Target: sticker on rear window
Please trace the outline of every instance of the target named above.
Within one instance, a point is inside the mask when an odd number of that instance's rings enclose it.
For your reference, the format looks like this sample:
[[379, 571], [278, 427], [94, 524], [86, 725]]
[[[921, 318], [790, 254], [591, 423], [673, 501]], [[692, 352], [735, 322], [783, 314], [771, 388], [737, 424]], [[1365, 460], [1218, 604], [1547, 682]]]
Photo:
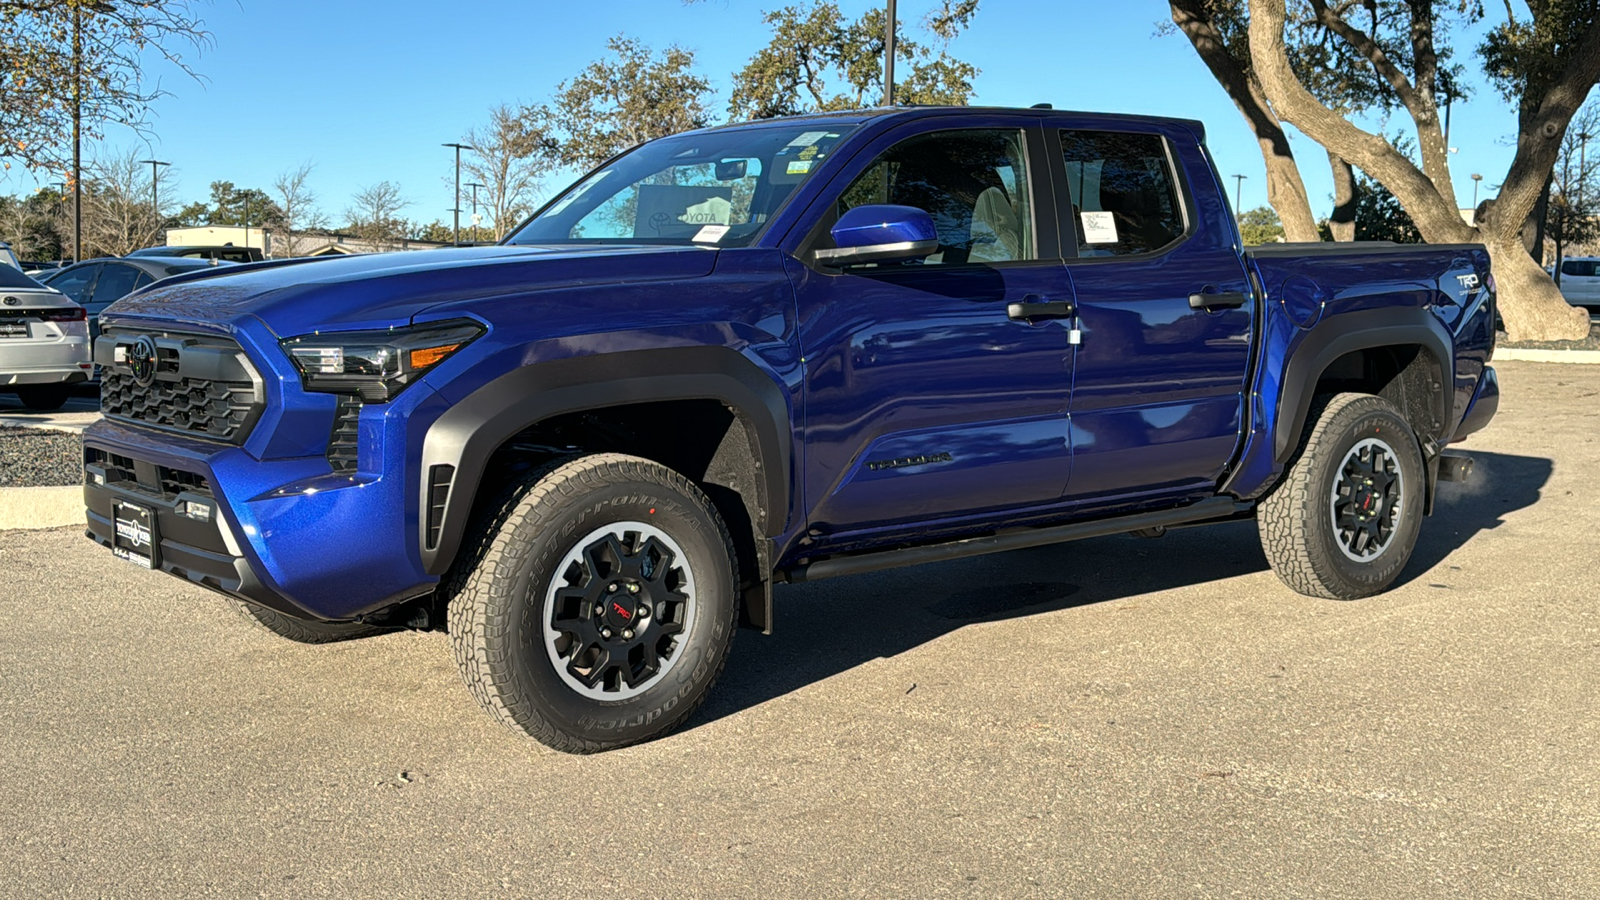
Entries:
[[1109, 212], [1083, 212], [1081, 216], [1084, 233], [1084, 242], [1088, 244], [1116, 244], [1119, 239], [1113, 214]]

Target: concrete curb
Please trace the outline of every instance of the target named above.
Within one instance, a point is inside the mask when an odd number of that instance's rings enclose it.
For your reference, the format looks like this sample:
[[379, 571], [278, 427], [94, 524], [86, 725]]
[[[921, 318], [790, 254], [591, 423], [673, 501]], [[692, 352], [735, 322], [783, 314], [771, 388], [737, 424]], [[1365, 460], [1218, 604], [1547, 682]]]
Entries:
[[81, 485], [54, 487], [19, 487], [0, 489], [0, 530], [25, 529], [30, 530], [56, 528], [73, 525], [82, 525], [86, 522], [83, 489]]
[[1592, 350], [1563, 350], [1504, 348], [1496, 348], [1493, 354], [1492, 362], [1513, 361], [1578, 364], [1600, 364], [1600, 351]]

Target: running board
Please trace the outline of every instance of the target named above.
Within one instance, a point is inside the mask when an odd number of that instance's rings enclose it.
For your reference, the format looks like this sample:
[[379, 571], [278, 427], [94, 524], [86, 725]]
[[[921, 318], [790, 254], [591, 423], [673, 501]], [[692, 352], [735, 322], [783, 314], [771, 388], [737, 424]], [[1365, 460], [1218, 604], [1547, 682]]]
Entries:
[[785, 582], [797, 583], [939, 561], [963, 558], [1159, 527], [1173, 527], [1235, 517], [1251, 510], [1254, 506], [1224, 497], [1214, 497], [1185, 507], [1037, 528], [1032, 528], [921, 546], [832, 557], [797, 566], [780, 573]]

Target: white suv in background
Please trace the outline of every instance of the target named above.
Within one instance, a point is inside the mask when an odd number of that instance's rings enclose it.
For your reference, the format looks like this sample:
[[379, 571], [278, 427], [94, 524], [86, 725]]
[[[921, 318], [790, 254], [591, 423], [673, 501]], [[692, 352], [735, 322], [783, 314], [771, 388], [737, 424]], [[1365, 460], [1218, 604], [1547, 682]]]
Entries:
[[1600, 312], [1600, 257], [1568, 257], [1562, 261], [1560, 287], [1562, 294], [1570, 305], [1587, 308], [1591, 313]]
[[0, 391], [12, 391], [29, 409], [46, 410], [58, 409], [68, 400], [70, 384], [87, 381], [93, 369], [86, 309], [60, 292], [44, 286], [8, 265], [0, 265]]

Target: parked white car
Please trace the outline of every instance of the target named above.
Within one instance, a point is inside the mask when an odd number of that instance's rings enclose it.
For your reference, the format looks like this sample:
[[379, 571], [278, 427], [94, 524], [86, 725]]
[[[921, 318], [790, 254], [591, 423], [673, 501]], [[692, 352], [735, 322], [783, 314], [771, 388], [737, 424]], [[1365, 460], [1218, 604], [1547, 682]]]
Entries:
[[1561, 262], [1560, 288], [1569, 305], [1584, 307], [1593, 312], [1600, 312], [1600, 257], [1568, 257]]
[[48, 410], [60, 408], [69, 397], [69, 385], [89, 380], [93, 370], [87, 309], [58, 291], [44, 286], [12, 267], [0, 264], [0, 391], [13, 391], [29, 409]]

